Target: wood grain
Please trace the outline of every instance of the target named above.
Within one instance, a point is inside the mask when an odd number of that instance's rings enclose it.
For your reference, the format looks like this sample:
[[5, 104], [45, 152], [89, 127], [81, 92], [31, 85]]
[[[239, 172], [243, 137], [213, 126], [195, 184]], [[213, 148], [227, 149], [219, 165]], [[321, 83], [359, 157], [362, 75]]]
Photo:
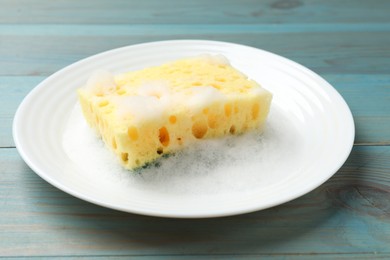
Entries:
[[385, 0], [366, 1], [362, 0], [346, 0], [342, 1], [332, 0], [325, 1], [317, 0], [267, 0], [263, 1], [249, 0], [222, 0], [210, 1], [206, 0], [188, 1], [169, 0], [162, 2], [157, 0], [139, 1], [113, 0], [109, 1], [105, 0], [70, 1], [62, 0], [52, 1], [38, 0], [34, 1], [24, 0], [12, 1], [0, 0], [0, 23], [13, 23], [17, 24], [30, 23], [46, 24], [51, 23], [56, 24], [60, 23], [65, 24], [159, 24], [163, 23], [172, 24], [189, 24], [254, 23], [294, 23], [298, 21], [306, 23], [339, 23], [388, 22], [388, 11], [390, 7], [390, 3]]
[[68, 195], [46, 183], [36, 175], [21, 161], [15, 149], [0, 149], [1, 166], [0, 173], [0, 238], [0, 255], [5, 256], [103, 256], [107, 255], [154, 256], [189, 255], [195, 258], [199, 255], [276, 256], [285, 257], [297, 255], [316, 256], [349, 255], [372, 256], [377, 252], [389, 256], [390, 232], [390, 174], [390, 147], [364, 147], [354, 147], [349, 159], [339, 172], [323, 185], [304, 196], [288, 203], [266, 210], [238, 216], [213, 219], [187, 220], [147, 217], [114, 211], [85, 202]]
[[[256, 26], [245, 27], [225, 25], [212, 27], [206, 26], [164, 26], [158, 25], [142, 26], [109, 27], [91, 26], [68, 26], [37, 25], [26, 27], [22, 26], [0, 27], [0, 76], [14, 76], [37, 75], [46, 76], [78, 60], [103, 51], [133, 44], [152, 41], [178, 39], [194, 39], [217, 40], [239, 43], [267, 50], [289, 58], [319, 73], [378, 74], [390, 74], [390, 67], [388, 63], [390, 56], [390, 24], [375, 30], [360, 28], [358, 24], [354, 29], [332, 30], [332, 25], [322, 26], [324, 32], [316, 32], [315, 28], [307, 29], [304, 25], [292, 28], [280, 28], [281, 32], [275, 33], [272, 27]], [[113, 30], [112, 34], [106, 32]]]

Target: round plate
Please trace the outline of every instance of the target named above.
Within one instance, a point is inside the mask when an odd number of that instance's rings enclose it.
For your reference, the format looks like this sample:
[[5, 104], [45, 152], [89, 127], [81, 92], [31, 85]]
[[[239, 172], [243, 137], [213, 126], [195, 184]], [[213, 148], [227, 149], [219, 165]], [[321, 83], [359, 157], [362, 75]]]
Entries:
[[[140, 44], [107, 51], [79, 61], [53, 74], [32, 90], [20, 105], [14, 118], [13, 133], [16, 146], [24, 161], [41, 177], [58, 188], [78, 198], [103, 206], [127, 212], [156, 216], [190, 218], [213, 217], [245, 213], [267, 208], [292, 200], [316, 188], [332, 176], [343, 165], [351, 150], [354, 139], [354, 125], [351, 113], [346, 103], [336, 90], [322, 78], [308, 69], [290, 60], [262, 50], [246, 46], [223, 42], [192, 40], [177, 40]], [[134, 177], [134, 173], [127, 171], [128, 178], [114, 170], [110, 172], [110, 165], [104, 168], [100, 160], [91, 161], [91, 156], [75, 158], [64, 145], [64, 135], [77, 129], [84, 129], [78, 115], [76, 89], [83, 85], [93, 72], [100, 69], [106, 69], [118, 73], [161, 64], [176, 59], [205, 54], [222, 54], [230, 60], [232, 65], [273, 93], [271, 109], [264, 135], [257, 143], [247, 139], [248, 151], [255, 151], [245, 155], [245, 147], [236, 147], [238, 153], [234, 155], [235, 150], [229, 150], [228, 160], [218, 160], [210, 167], [203, 163], [201, 174], [194, 174], [197, 165], [202, 163], [201, 152], [197, 151], [191, 163], [191, 154], [184, 155], [187, 161], [175, 158], [167, 158], [167, 164]], [[222, 165], [237, 157], [241, 158], [233, 165]], [[220, 155], [225, 153], [223, 144], [210, 149], [220, 149]], [[172, 174], [175, 168], [183, 169], [179, 174]], [[87, 142], [82, 153], [91, 149]], [[77, 133], [74, 137], [75, 143], [79, 143]], [[100, 149], [95, 147], [91, 154]], [[109, 169], [103, 172], [97, 169]]]

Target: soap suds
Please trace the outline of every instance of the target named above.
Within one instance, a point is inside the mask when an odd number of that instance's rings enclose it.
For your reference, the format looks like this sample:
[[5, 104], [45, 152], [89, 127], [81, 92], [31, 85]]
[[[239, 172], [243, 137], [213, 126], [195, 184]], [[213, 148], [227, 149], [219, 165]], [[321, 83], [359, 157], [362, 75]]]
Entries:
[[108, 100], [115, 105], [118, 117], [122, 119], [125, 118], [130, 117], [137, 121], [146, 120], [158, 120], [167, 111], [171, 111], [178, 107], [183, 106], [183, 100], [186, 101], [184, 106], [188, 107], [190, 111], [197, 111], [213, 103], [226, 100], [226, 96], [212, 86], [200, 86], [176, 92], [170, 92], [168, 85], [164, 82], [155, 81], [146, 83], [140, 87], [135, 96], [125, 96], [115, 95], [109, 96]]
[[200, 87], [194, 87], [190, 89], [186, 90], [186, 95], [185, 99], [175, 98], [178, 102], [176, 102], [181, 104], [182, 100], [186, 100], [186, 105], [192, 110], [197, 111], [203, 108], [212, 103], [225, 100], [227, 98], [222, 93], [213, 87], [209, 86], [204, 86]]
[[291, 177], [299, 171], [299, 169], [291, 169], [290, 165], [295, 165], [303, 160], [302, 150], [299, 146], [302, 142], [302, 136], [295, 130], [294, 125], [276, 106], [271, 111], [263, 134], [252, 132], [238, 136], [231, 136], [217, 139], [201, 140], [195, 144], [165, 158], [161, 158], [146, 168], [135, 172], [123, 169], [114, 153], [108, 149], [92, 130], [87, 126], [81, 112], [80, 106], [76, 105], [67, 124], [63, 137], [63, 147], [69, 158], [82, 170], [84, 177], [94, 180], [99, 179], [103, 189], [107, 188], [118, 191], [135, 190], [153, 193], [163, 193], [178, 196], [203, 196], [250, 192], [271, 187]]
[[107, 71], [103, 70], [98, 70], [93, 73], [87, 81], [87, 82], [84, 88], [87, 92], [93, 95], [106, 95], [114, 92], [116, 87], [116, 86], [113, 74]]
[[163, 113], [165, 110], [165, 102], [161, 102], [157, 97], [153, 96], [112, 96], [108, 99], [114, 104], [115, 104], [117, 116], [121, 119], [129, 117], [133, 118], [135, 121], [146, 120], [150, 120], [156, 118], [161, 118]]
[[154, 96], [160, 99], [161, 98], [171, 95], [170, 90], [169, 82], [161, 81], [147, 81], [149, 82], [144, 82], [138, 89], [137, 94], [141, 96]]

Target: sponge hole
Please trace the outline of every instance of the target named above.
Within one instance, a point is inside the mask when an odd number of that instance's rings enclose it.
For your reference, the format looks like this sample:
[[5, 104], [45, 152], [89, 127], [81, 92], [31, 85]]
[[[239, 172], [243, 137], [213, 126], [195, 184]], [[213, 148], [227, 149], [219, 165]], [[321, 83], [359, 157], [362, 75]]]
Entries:
[[108, 105], [110, 103], [106, 100], [102, 100], [104, 101], [99, 102], [98, 106], [99, 104], [99, 107], [103, 107]]
[[172, 114], [169, 118], [169, 122], [172, 124], [175, 124], [177, 120], [177, 117], [173, 115]]
[[162, 145], [166, 147], [167, 146], [168, 146], [170, 142], [170, 138], [169, 133], [166, 127], [165, 126], [159, 129], [159, 140]]
[[208, 126], [213, 129], [217, 128], [217, 126], [218, 124], [216, 115], [213, 114], [209, 114], [207, 118], [208, 118]]
[[128, 160], [128, 153], [121, 153], [121, 158], [123, 162], [127, 162]]
[[229, 130], [229, 131], [231, 134], [235, 134], [236, 132], [236, 127], [233, 125], [232, 125]]
[[194, 137], [198, 139], [200, 139], [204, 137], [208, 130], [208, 127], [205, 120], [201, 120], [196, 122], [195, 122], [192, 127], [192, 132]]
[[225, 104], [224, 109], [224, 110], [226, 117], [230, 117], [232, 109], [231, 104]]
[[132, 126], [128, 128], [128, 134], [129, 138], [133, 141], [136, 141], [138, 138], [138, 129], [136, 127]]

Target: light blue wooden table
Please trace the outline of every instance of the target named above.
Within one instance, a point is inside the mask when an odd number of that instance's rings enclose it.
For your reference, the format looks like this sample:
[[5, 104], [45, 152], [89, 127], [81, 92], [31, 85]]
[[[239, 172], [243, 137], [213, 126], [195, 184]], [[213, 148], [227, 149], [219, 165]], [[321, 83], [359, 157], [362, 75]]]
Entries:
[[[353, 259], [390, 258], [390, 0], [344, 0], [309, 0], [177, 1], [127, 1], [123, 0], [97, 1], [0, 0], [0, 255], [14, 259], [29, 257], [63, 259], [71, 259], [79, 257], [99, 259], [122, 259], [131, 257], [135, 259], [219, 259], [298, 258]], [[271, 51], [301, 63], [324, 77], [344, 96], [352, 111], [356, 125], [356, 139], [351, 155], [345, 164], [329, 181], [303, 197], [271, 209], [238, 216], [214, 219], [186, 220], [156, 218], [123, 213], [100, 207], [75, 198], [53, 187], [31, 171], [16, 151], [11, 134], [12, 120], [17, 107], [25, 95], [47, 76], [69, 64], [96, 53], [117, 47], [150, 41], [189, 38], [227, 41], [244, 44]]]

